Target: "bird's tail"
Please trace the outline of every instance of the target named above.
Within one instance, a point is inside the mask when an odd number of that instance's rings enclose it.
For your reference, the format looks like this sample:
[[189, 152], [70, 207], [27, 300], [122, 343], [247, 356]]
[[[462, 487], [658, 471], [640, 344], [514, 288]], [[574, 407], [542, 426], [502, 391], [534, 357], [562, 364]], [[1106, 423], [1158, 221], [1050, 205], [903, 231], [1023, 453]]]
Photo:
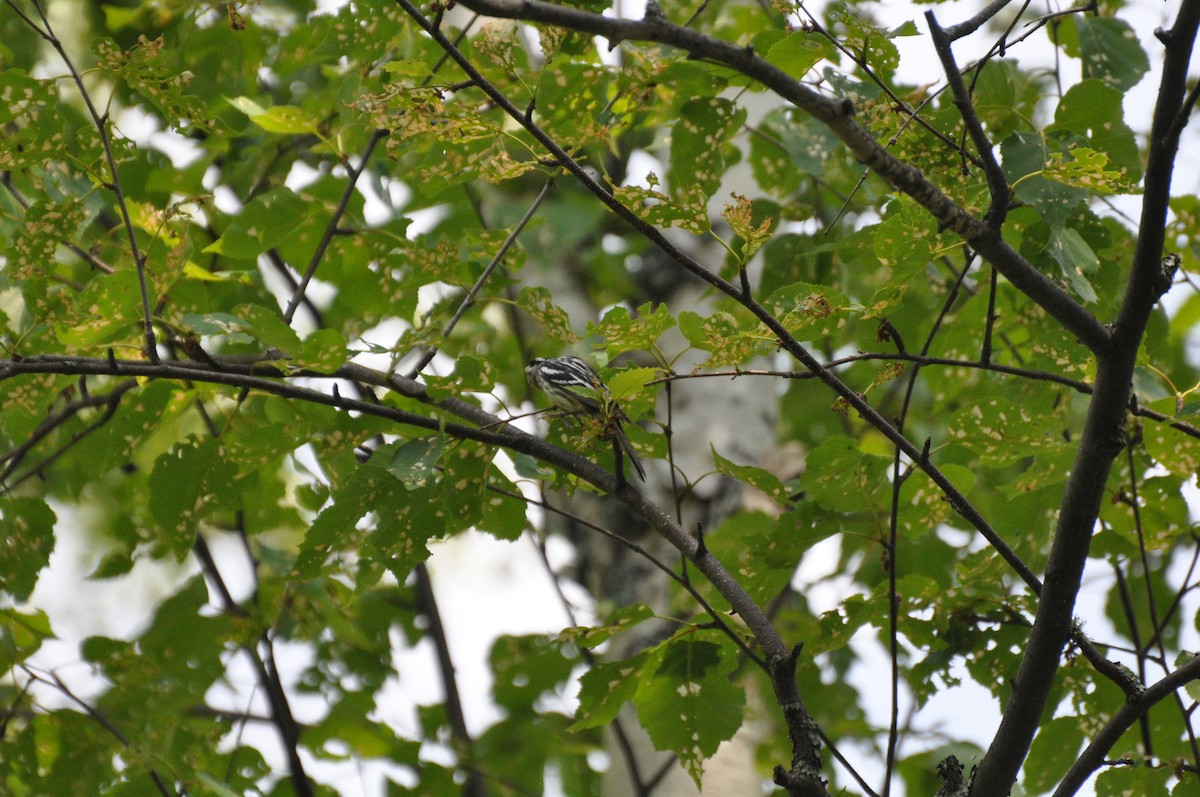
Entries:
[[617, 425], [614, 436], [621, 448], [632, 464], [642, 482], [645, 482], [646, 478], [644, 469], [634, 452], [632, 447], [621, 426]]

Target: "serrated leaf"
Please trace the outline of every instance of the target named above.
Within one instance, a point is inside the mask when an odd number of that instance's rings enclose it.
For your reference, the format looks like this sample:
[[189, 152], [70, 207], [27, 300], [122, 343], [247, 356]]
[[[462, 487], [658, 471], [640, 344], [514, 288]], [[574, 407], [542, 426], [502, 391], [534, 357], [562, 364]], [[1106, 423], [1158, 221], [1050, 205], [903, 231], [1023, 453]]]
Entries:
[[1108, 157], [1104, 154], [1087, 147], [1077, 147], [1070, 150], [1071, 160], [1067, 160], [1062, 152], [1052, 152], [1043, 172], [1046, 177], [1062, 183], [1106, 195], [1138, 192], [1138, 187], [1128, 182], [1123, 172], [1107, 169]]
[[190, 436], [156, 459], [149, 478], [149, 511], [163, 540], [178, 561], [182, 561], [192, 549], [200, 518], [219, 507], [218, 498], [230, 496], [237, 469], [233, 463], [227, 462], [219, 440], [213, 438], [199, 439]]
[[623, 351], [653, 348], [662, 334], [674, 326], [675, 321], [667, 307], [661, 303], [655, 306], [648, 303], [637, 308], [637, 317], [633, 317], [627, 308], [619, 305], [607, 310], [599, 323], [588, 327], [588, 334], [601, 337], [606, 343], [606, 350], [610, 356]]
[[705, 317], [687, 310], [679, 313], [678, 322], [680, 331], [693, 347], [711, 353], [703, 367], [714, 368], [731, 365], [740, 365], [756, 355], [765, 354], [776, 346], [774, 339], [765, 337], [759, 329], [744, 330], [732, 314], [724, 311], [715, 312]]
[[836, 290], [827, 286], [804, 283], [793, 283], [772, 294], [763, 302], [794, 336], [802, 340], [813, 340], [834, 334], [847, 323], [850, 308], [848, 300]]
[[736, 657], [725, 654], [723, 645], [687, 635], [664, 644], [651, 659], [658, 665], [652, 671], [645, 673], [634, 699], [640, 721], [656, 748], [675, 753], [698, 787], [705, 762], [714, 754], [721, 743], [731, 738], [741, 726], [746, 700], [745, 691], [733, 684], [729, 676], [736, 666]]
[[632, 368], [622, 370], [615, 373], [609, 378], [607, 383], [613, 397], [618, 403], [625, 402], [642, 391], [645, 387], [646, 383], [661, 376], [661, 372], [654, 368]]
[[551, 293], [545, 288], [534, 286], [522, 288], [516, 299], [516, 304], [541, 324], [544, 334], [551, 340], [557, 343], [567, 345], [577, 342], [579, 337], [573, 331], [569, 317], [553, 300]]
[[722, 214], [736, 235], [742, 238], [744, 242], [741, 254], [742, 263], [746, 263], [771, 236], [771, 229], [775, 221], [773, 217], [766, 217], [756, 226], [753, 221], [753, 205], [746, 197], [736, 193], [730, 193], [735, 202], [725, 205]]

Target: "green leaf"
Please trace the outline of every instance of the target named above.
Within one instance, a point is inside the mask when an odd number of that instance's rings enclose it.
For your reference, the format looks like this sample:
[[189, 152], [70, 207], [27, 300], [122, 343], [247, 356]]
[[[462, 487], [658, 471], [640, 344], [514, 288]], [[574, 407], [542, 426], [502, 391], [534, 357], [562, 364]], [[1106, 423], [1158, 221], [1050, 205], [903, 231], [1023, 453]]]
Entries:
[[319, 329], [307, 334], [292, 359], [294, 365], [309, 368], [322, 373], [334, 373], [350, 359], [351, 355], [346, 340], [342, 334], [332, 329]]
[[648, 303], [637, 308], [636, 318], [631, 315], [628, 309], [620, 305], [615, 306], [607, 310], [599, 323], [588, 327], [588, 336], [597, 335], [606, 342], [606, 352], [611, 356], [621, 352], [641, 349], [652, 350], [661, 336], [675, 325], [675, 321], [667, 307], [661, 303], [655, 306]]
[[1137, 85], [1149, 70], [1149, 60], [1139, 41], [1137, 34], [1126, 20], [1111, 16], [1071, 15], [1064, 23], [1076, 29], [1084, 77], [1097, 79], [1119, 91], [1125, 92]]
[[1124, 122], [1123, 93], [1099, 80], [1089, 79], [1072, 86], [1063, 97], [1055, 111], [1055, 122], [1046, 132], [1067, 131], [1086, 140], [1092, 149], [1106, 154], [1112, 166], [1125, 175], [1125, 179], [1132, 183], [1140, 181], [1142, 174], [1141, 158], [1133, 132]]
[[157, 458], [149, 478], [150, 493], [149, 510], [163, 541], [176, 560], [182, 562], [192, 548], [200, 519], [220, 508], [222, 500], [228, 500], [234, 491], [233, 482], [237, 474], [237, 465], [227, 461], [219, 439], [188, 437]]
[[739, 365], [755, 355], [764, 354], [773, 347], [774, 340], [766, 337], [757, 328], [751, 331], [744, 330], [732, 314], [720, 310], [705, 317], [689, 311], [682, 311], [678, 318], [679, 329], [692, 347], [711, 353], [704, 366], [711, 369], [729, 365]]
[[[1147, 453], [1159, 464], [1175, 475], [1185, 478], [1190, 478], [1200, 470], [1200, 440], [1173, 429], [1167, 425], [1155, 423], [1146, 425], [1144, 429], [1144, 442]], [[1171, 415], [1174, 409], [1174, 398], [1168, 398], [1149, 404], [1154, 408]]]
[[730, 675], [736, 666], [736, 656], [729, 654], [726, 646], [688, 635], [667, 642], [652, 654], [651, 659], [656, 666], [647, 670], [634, 698], [640, 720], [656, 749], [674, 752], [699, 788], [704, 763], [714, 754], [721, 743], [733, 737], [742, 724], [746, 698], [745, 691], [732, 682]]
[[1046, 163], [1043, 173], [1049, 179], [1105, 195], [1138, 192], [1138, 186], [1128, 183], [1123, 172], [1105, 169], [1108, 159], [1106, 155], [1086, 147], [1075, 147], [1068, 152], [1074, 159], [1067, 161], [1063, 152], [1050, 152], [1050, 160]]
[[501, 636], [493, 643], [489, 658], [495, 678], [492, 693], [497, 705], [511, 712], [528, 712], [543, 695], [557, 689], [566, 682], [579, 662], [578, 655], [572, 655], [560, 645], [540, 633], [520, 636]]
[[828, 37], [814, 32], [798, 30], [789, 33], [770, 47], [764, 56], [769, 62], [778, 67], [795, 79], [802, 80], [815, 65], [824, 59], [835, 59], [837, 51]]
[[406, 489], [413, 490], [426, 487], [436, 480], [438, 462], [445, 448], [445, 439], [438, 434], [414, 439], [394, 447], [390, 461], [386, 468], [387, 472], [394, 476]]
[[758, 605], [763, 606], [781, 594], [790, 581], [798, 565], [805, 543], [798, 516], [790, 512], [778, 517], [759, 511], [744, 511], [730, 518], [705, 536], [705, 544], [735, 575], [741, 585]]
[[318, 119], [304, 109], [295, 106], [279, 105], [264, 109], [246, 96], [229, 100], [230, 104], [247, 115], [253, 123], [270, 133], [287, 134], [316, 134], [318, 130]]
[[285, 353], [297, 352], [301, 345], [299, 336], [283, 319], [279, 312], [257, 305], [241, 305], [233, 309], [235, 316], [241, 320], [240, 329], [268, 346], [276, 348]]
[[617, 608], [608, 614], [601, 625], [589, 627], [585, 626], [568, 627], [561, 630], [557, 638], [559, 641], [570, 642], [584, 648], [595, 648], [617, 635], [654, 616], [653, 611], [647, 606], [641, 603]]
[[646, 383], [661, 376], [661, 371], [655, 368], [629, 368], [614, 373], [607, 383], [614, 399], [619, 402], [624, 403], [645, 389]]
[[1032, 744], [1023, 770], [1025, 787], [1029, 792], [1037, 794], [1051, 790], [1070, 766], [1087, 738], [1080, 724], [1080, 717], [1064, 716], [1052, 719], [1042, 724]]
[[[1173, 775], [1172, 768], [1153, 768], [1145, 766], [1120, 766], [1106, 768], [1097, 775], [1095, 783], [1095, 797], [1141, 797], [1145, 795], [1159, 795], [1166, 794], [1168, 785]], [[1195, 787], [1191, 784], [1185, 784], [1188, 790]], [[1187, 794], [1185, 790], [1177, 794]], [[1190, 776], [1193, 781], [1195, 776]]]
[[848, 300], [838, 291], [828, 286], [798, 282], [780, 289], [771, 295], [763, 302], [788, 330], [800, 340], [817, 340], [836, 333], [846, 324], [850, 309]]
[[26, 612], [5, 608], [0, 610], [0, 664], [8, 672], [16, 664], [23, 661], [40, 649], [43, 642], [54, 637], [49, 618], [42, 610]]
[[185, 92], [192, 84], [194, 77], [192, 71], [180, 70], [173, 63], [174, 53], [165, 47], [163, 37], [151, 40], [139, 35], [137, 46], [123, 52], [116, 43], [106, 38], [98, 39], [93, 46], [96, 57], [96, 67], [101, 71], [121, 80], [155, 107], [167, 125], [177, 129], [199, 128], [210, 132], [217, 124], [201, 97]]
[[760, 467], [736, 464], [722, 456], [714, 447], [710, 445], [710, 450], [713, 456], [716, 467], [719, 472], [750, 485], [763, 493], [782, 509], [790, 505], [790, 492], [775, 474]]
[[705, 214], [707, 198], [712, 196], [719, 186], [722, 174], [737, 157], [737, 149], [726, 150], [725, 144], [740, 129], [746, 118], [746, 110], [728, 99], [716, 97], [690, 99], [680, 110], [671, 134], [670, 165], [666, 176], [672, 199], [683, 202], [685, 208], [698, 215]]
[[1085, 275], [1097, 272], [1099, 265], [1099, 259], [1076, 230], [1069, 228], [1053, 228], [1048, 251], [1062, 269], [1064, 276], [1078, 295], [1087, 302], [1097, 302], [1098, 296]]
[[4, 541], [0, 546], [0, 581], [3, 591], [19, 602], [28, 599], [37, 581], [39, 573], [47, 566], [54, 547], [54, 525], [57, 519], [55, 514], [44, 501], [36, 498], [13, 497], [0, 504], [0, 532]]
[[579, 703], [575, 722], [567, 729], [574, 733], [585, 729], [604, 727], [612, 723], [623, 706], [632, 700], [637, 692], [644, 668], [650, 663], [657, 664], [658, 658], [652, 659], [644, 652], [624, 661], [595, 663], [580, 679]]
[[[71, 310], [59, 317], [58, 338], [63, 344], [74, 347], [85, 347], [122, 341], [135, 341], [140, 339], [142, 322], [140, 289], [136, 273], [132, 269], [93, 279], [79, 295]], [[152, 292], [149, 300], [153, 304], [155, 298]]]
[[550, 340], [562, 346], [570, 345], [578, 341], [578, 336], [574, 333], [568, 315], [553, 302], [553, 297], [549, 291], [541, 287], [533, 286], [522, 288], [516, 300], [518, 306], [541, 324], [543, 334]]
[[830, 435], [809, 455], [805, 470], [800, 479], [800, 485], [809, 497], [825, 508], [837, 512], [855, 512], [876, 510], [888, 497], [882, 490], [888, 462], [881, 458], [865, 456], [853, 439], [838, 435]]
[[237, 259], [247, 259], [254, 258], [269, 249], [281, 244], [307, 221], [310, 205], [289, 189], [279, 188], [258, 196], [235, 216], [217, 240], [203, 249], [203, 253], [220, 254]]

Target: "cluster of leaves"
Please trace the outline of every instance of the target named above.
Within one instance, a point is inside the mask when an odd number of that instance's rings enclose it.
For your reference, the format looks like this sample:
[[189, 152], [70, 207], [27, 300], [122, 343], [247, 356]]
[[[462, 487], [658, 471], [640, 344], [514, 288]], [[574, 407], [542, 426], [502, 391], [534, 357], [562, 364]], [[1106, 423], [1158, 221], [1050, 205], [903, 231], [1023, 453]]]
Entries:
[[[589, 342], [602, 363], [635, 351], [656, 367], [606, 371], [612, 389], [635, 420], [654, 416], [653, 376], [689, 384], [672, 366], [685, 353], [730, 376], [729, 389], [780, 392], [779, 440], [808, 450], [804, 474], [788, 479], [713, 452], [713, 473], [764, 492], [771, 509], [739, 513], [705, 534], [705, 548], [757, 607], [775, 603], [777, 637], [805, 644], [796, 675], [807, 711], [828, 740], [888, 746], [899, 729], [880, 726], [849, 679], [856, 634], [891, 639], [898, 673], [918, 712], [936, 691], [972, 678], [1006, 706], [1038, 600], [995, 547], [964, 543], [966, 500], [1032, 571], [1042, 573], [1097, 373], [1094, 351], [933, 217], [927, 205], [867, 173], [830, 125], [776, 99], [746, 73], [666, 44], [630, 43], [614, 58], [585, 30], [477, 19], [371, 0], [319, 15], [311, 1], [111, 3], [63, 21], [16, 0], [0, 8], [0, 119], [1, 365], [0, 632], [2, 793], [144, 793], [149, 777], [160, 793], [324, 793], [311, 761], [380, 760], [404, 769], [392, 793], [452, 794], [482, 775], [494, 793], [539, 793], [552, 770], [568, 795], [597, 793], [599, 733], [631, 702], [651, 739], [694, 776], [748, 715], [743, 678], [772, 694], [759, 634], [724, 585], [679, 583], [679, 632], [628, 659], [596, 664], [590, 651], [653, 615], [645, 606], [623, 607], [595, 627], [497, 641], [490, 659], [503, 719], [472, 740], [450, 701], [421, 710], [417, 733], [403, 735], [376, 715], [398, 642], [437, 641], [433, 611], [412, 577], [434, 542], [474, 528], [508, 541], [530, 532], [522, 486], [621, 492], [571, 456], [575, 448], [612, 470], [604, 431], [555, 424], [548, 446], [498, 426], [489, 411], [528, 397], [521, 365]], [[1064, 88], [1010, 54], [967, 71], [978, 120], [996, 146], [1014, 197], [1000, 233], [1013, 250], [1099, 320], [1119, 315], [1137, 232], [1104, 202], [1140, 190], [1148, 141], [1125, 120], [1122, 102], [1150, 65], [1116, 1], [1096, 15], [1054, 16], [1039, 44], [1083, 63], [1082, 79]], [[1185, 661], [1199, 544], [1182, 492], [1200, 466], [1200, 431], [1191, 422], [1200, 374], [1184, 354], [1200, 303], [1188, 285], [1173, 317], [1155, 308], [1138, 352], [1128, 446], [1110, 471], [1089, 561], [1114, 577], [1103, 598], [1105, 641], [1147, 683]], [[792, 4], [670, 3], [655, 11], [755, 53], [786, 75], [852, 101], [858, 122], [953, 201], [980, 217], [994, 196], [952, 94], [899, 83], [901, 45], [918, 27], [881, 28], [858, 2], [831, 2], [820, 21]], [[89, 701], [37, 663], [57, 634], [46, 614], [27, 603], [69, 525], [99, 554], [91, 580], [116, 584], [143, 561], [196, 564], [130, 639], [89, 636], [77, 654], [108, 688]], [[1127, 696], [1080, 655], [1059, 668], [1022, 778], [1027, 793], [1050, 792]], [[1189, 793], [1200, 769], [1191, 720], [1195, 697], [1181, 691], [1110, 748], [1109, 757], [1139, 763], [1100, 774], [1102, 793]], [[682, 268], [659, 260], [646, 226], [721, 241], [705, 309], [661, 305], [649, 271]], [[824, 613], [788, 584], [811, 547], [837, 537], [836, 574], [857, 591]], [[962, 740], [915, 745], [895, 764], [911, 795], [937, 791], [936, 759], [983, 753]], [[234, 660], [249, 660], [267, 712], [212, 703]], [[241, 540], [253, 587], [233, 590], [209, 540]], [[615, 307], [585, 326], [545, 284], [578, 283], [588, 304]], [[626, 429], [645, 459], [667, 459], [674, 438], [650, 423]], [[283, 765], [241, 737], [244, 725], [269, 721], [289, 754]], [[1200, 240], [1196, 197], [1173, 199], [1175, 239]], [[777, 355], [786, 338], [831, 367], [820, 381]], [[926, 451], [907, 458], [855, 400], [865, 401]], [[769, 711], [764, 757], [776, 763], [794, 755], [781, 719]], [[289, 689], [322, 697], [327, 709], [301, 728], [289, 711]], [[308, 663], [294, 688], [279, 679], [279, 650], [302, 651]], [[581, 681], [575, 717], [544, 705]], [[443, 373], [401, 374], [436, 348]], [[427, 742], [450, 748], [454, 764], [433, 763], [420, 753]], [[123, 130], [148, 119], [160, 134], [136, 143]], [[682, 496], [708, 474], [679, 472], [673, 484]], [[723, 196], [732, 169], [748, 166], [745, 188]], [[635, 152], [658, 158], [656, 169], [631, 174]], [[752, 296], [732, 288], [755, 258]], [[924, 464], [933, 461], [958, 492], [952, 497]], [[608, 195], [564, 174], [572, 163]], [[518, 485], [496, 454], [511, 451]], [[458, 42], [439, 43], [419, 20]]]

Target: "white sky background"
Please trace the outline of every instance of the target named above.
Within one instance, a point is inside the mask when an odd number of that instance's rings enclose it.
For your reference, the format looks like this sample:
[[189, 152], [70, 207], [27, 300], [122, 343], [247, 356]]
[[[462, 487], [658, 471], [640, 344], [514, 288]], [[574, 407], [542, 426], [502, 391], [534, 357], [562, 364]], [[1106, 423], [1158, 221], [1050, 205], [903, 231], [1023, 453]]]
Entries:
[[[489, 699], [490, 671], [485, 660], [496, 635], [555, 632], [568, 622], [530, 540], [504, 543], [474, 532], [435, 546], [430, 566], [451, 645], [470, 730], [476, 735], [499, 717]], [[61, 641], [48, 644], [35, 663], [54, 670], [85, 698], [102, 688], [78, 655], [77, 642], [95, 634], [131, 639], [149, 622], [157, 602], [176, 590], [181, 580], [197, 571], [190, 562], [179, 568], [142, 560], [126, 578], [97, 582], [85, 580], [103, 554], [77, 531], [72, 516], [59, 508], [59, 544], [31, 602], [48, 613]], [[397, 673], [382, 694], [380, 714], [402, 734], [416, 734], [415, 705], [439, 700], [442, 690], [429, 647], [425, 645], [397, 654]], [[970, 739], [986, 747], [999, 716], [994, 700], [981, 687], [969, 686], [940, 693], [916, 718], [919, 729], [942, 729], [949, 737]], [[1137, 130], [1147, 129], [1158, 76], [1158, 45], [1152, 29], [1168, 23], [1179, 3], [1142, 0], [1121, 16], [1134, 26], [1151, 58], [1152, 70], [1139, 88], [1126, 96], [1126, 121]], [[922, 13], [931, 6], [880, 2], [875, 7], [880, 21], [891, 26], [915, 18], [922, 36], [895, 40], [902, 53], [899, 81], [920, 85], [942, 74], [926, 35]], [[877, 725], [887, 726], [887, 659], [879, 645], [862, 635], [853, 643], [864, 658], [850, 676]], [[816, 612], [832, 608], [856, 587], [846, 580], [824, 581], [837, 550], [837, 540], [829, 540], [809, 554], [796, 577]], [[383, 793], [383, 767], [321, 764], [310, 769], [321, 780], [335, 785], [342, 795], [374, 796]], [[1092, 634], [1103, 639], [1109, 632], [1100, 597], [1112, 579], [1106, 569], [1098, 568], [1085, 577], [1099, 589], [1084, 592], [1077, 609]], [[239, 687], [239, 694], [210, 692], [211, 702], [235, 709], [266, 712], [262, 700], [247, 703], [253, 679], [242, 661], [231, 668], [229, 682]], [[1174, 193], [1195, 193], [1200, 183], [1200, 161], [1194, 147], [1183, 146], [1178, 162]], [[209, 539], [223, 572], [243, 572], [242, 590], [248, 582], [239, 542], [220, 536]], [[841, 748], [875, 788], [882, 773], [879, 754], [844, 744]], [[1026, 65], [1053, 58], [1042, 33], [1010, 54]], [[961, 2], [934, 7], [940, 23], [947, 26], [968, 18], [982, 2]], [[122, 129], [129, 136], [164, 147], [171, 135], [138, 128], [136, 114], [122, 116]], [[992, 37], [979, 33], [954, 47], [960, 65], [984, 53]], [[308, 662], [301, 648], [279, 649], [284, 682], [297, 675]], [[294, 711], [301, 722], [321, 717], [324, 702], [292, 694]], [[270, 760], [279, 760], [273, 733], [250, 728], [244, 738], [259, 740]], [[555, 543], [550, 552], [559, 565], [571, 555], [563, 543]], [[1122, 208], [1136, 219], [1138, 197], [1123, 198]], [[1068, 81], [1078, 75], [1078, 63], [1062, 59]], [[623, 15], [638, 16], [638, 4], [622, 0]], [[1184, 645], [1200, 650], [1194, 629], [1186, 622], [1191, 639]], [[583, 619], [587, 620], [587, 604], [575, 593]], [[377, 212], [386, 207], [375, 197], [368, 196]], [[46, 694], [45, 703], [58, 705], [62, 699]], [[892, 794], [903, 797], [903, 786], [897, 781]], [[1034, 2], [1039, 14], [1047, 9], [1045, 2]], [[403, 774], [390, 767], [387, 773], [402, 780]], [[1179, 284], [1176, 296], [1189, 289]], [[836, 782], [847, 783], [840, 772]]]

